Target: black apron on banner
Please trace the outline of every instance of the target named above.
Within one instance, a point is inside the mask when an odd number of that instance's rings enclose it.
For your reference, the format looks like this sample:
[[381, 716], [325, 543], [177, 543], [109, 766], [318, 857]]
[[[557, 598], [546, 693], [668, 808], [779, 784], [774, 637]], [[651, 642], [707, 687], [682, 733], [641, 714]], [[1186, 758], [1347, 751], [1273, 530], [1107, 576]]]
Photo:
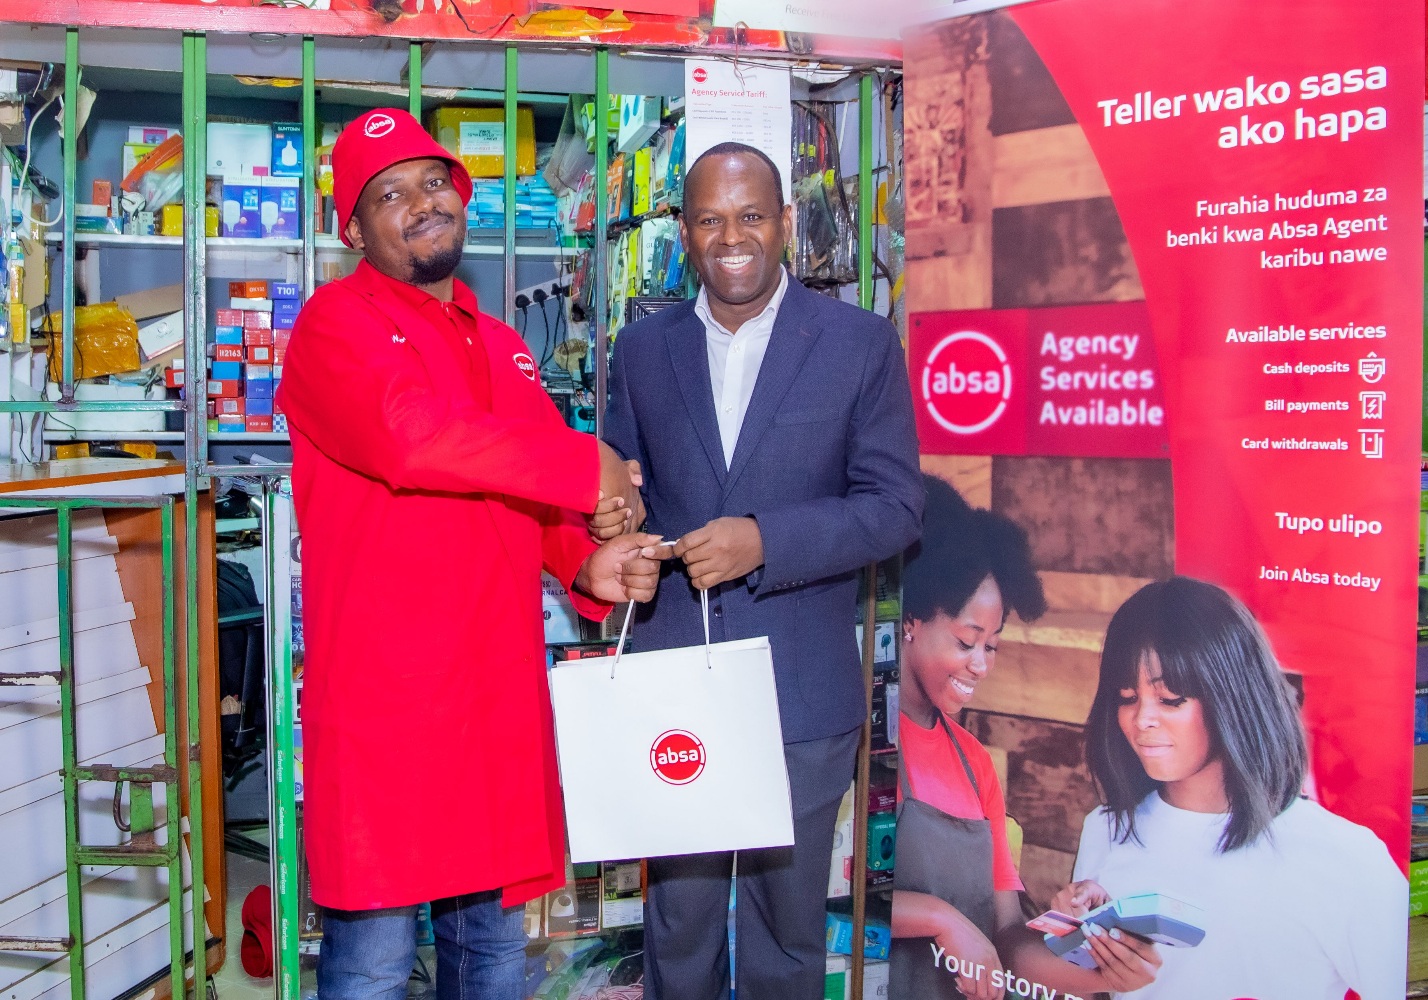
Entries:
[[[993, 872], [993, 842], [990, 820], [954, 817], [912, 796], [908, 776], [907, 761], [899, 768], [902, 801], [898, 808], [894, 890], [924, 893], [948, 902], [992, 940], [995, 927]], [[939, 962], [932, 937], [896, 937], [892, 940], [889, 1000], [949, 1000], [963, 996], [956, 986], [956, 958], [948, 952]], [[975, 793], [980, 797], [980, 787], [964, 752], [945, 719], [938, 719], [955, 749]]]

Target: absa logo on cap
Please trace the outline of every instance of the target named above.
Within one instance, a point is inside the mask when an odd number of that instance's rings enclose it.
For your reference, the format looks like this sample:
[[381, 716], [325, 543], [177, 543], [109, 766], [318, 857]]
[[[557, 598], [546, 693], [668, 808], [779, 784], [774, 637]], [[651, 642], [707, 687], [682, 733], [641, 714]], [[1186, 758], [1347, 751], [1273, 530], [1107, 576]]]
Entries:
[[696, 67], [693, 71], [692, 75], [695, 82], [698, 83], [702, 83], [706, 82], [708, 75], [707, 71], [702, 67]]
[[367, 121], [364, 127], [364, 134], [370, 138], [380, 138], [391, 132], [395, 126], [395, 121], [390, 115], [379, 113], [371, 116]]
[[993, 426], [1007, 410], [1012, 390], [1012, 373], [1007, 353], [998, 342], [986, 334], [975, 330], [962, 330], [945, 336], [930, 352], [923, 367], [921, 378], [922, 395], [928, 413], [940, 426], [953, 433], [961, 435], [977, 434]]
[[528, 378], [534, 382], [536, 378], [536, 368], [533, 360], [528, 354], [522, 353], [513, 354], [513, 360], [518, 369]]
[[657, 776], [665, 782], [676, 785], [688, 784], [698, 778], [705, 768], [706, 761], [704, 744], [693, 734], [683, 730], [670, 730], [660, 735], [653, 743], [650, 753], [651, 766]]

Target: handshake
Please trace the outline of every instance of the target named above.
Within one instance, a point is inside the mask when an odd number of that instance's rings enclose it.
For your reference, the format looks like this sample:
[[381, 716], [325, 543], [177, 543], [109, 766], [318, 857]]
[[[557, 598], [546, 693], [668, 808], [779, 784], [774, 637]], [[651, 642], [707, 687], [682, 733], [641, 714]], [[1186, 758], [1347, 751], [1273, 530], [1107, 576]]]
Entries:
[[694, 587], [704, 591], [722, 582], [746, 576], [763, 564], [762, 540], [757, 521], [752, 517], [718, 517], [669, 544], [659, 535], [641, 533], [647, 515], [641, 495], [642, 473], [638, 461], [623, 459], [604, 442], [599, 442], [601, 479], [600, 496], [595, 510], [586, 516], [591, 538], [603, 545], [590, 557], [575, 584], [597, 598], [615, 601], [647, 601], [653, 599], [660, 572], [660, 562], [672, 557], [682, 560]]

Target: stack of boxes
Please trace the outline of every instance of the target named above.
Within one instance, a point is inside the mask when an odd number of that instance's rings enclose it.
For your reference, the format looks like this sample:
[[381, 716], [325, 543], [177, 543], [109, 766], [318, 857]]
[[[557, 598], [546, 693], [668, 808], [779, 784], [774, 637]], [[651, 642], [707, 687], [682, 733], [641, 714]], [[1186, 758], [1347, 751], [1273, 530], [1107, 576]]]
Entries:
[[218, 309], [208, 381], [210, 434], [287, 432], [286, 419], [274, 409], [275, 388], [280, 380], [283, 360], [301, 303], [297, 284], [249, 280], [230, 282], [228, 309]]
[[223, 237], [293, 239], [301, 238], [301, 181], [303, 174], [303, 139], [301, 125], [293, 123], [260, 124], [209, 122], [207, 129], [208, 158], [207, 169], [208, 179], [207, 204], [216, 210], [219, 234]]

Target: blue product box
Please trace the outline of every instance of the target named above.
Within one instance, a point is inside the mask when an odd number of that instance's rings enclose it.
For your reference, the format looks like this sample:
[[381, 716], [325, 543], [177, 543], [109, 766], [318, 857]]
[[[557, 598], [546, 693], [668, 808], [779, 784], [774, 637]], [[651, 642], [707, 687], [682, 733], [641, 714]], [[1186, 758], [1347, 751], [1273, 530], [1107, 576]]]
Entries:
[[[852, 955], [852, 914], [829, 912], [826, 916], [826, 944], [828, 952], [845, 955]], [[864, 945], [864, 956], [869, 959], [882, 960], [888, 958], [891, 940], [891, 929], [889, 923], [869, 917], [865, 922]]]
[[296, 239], [300, 237], [301, 225], [298, 207], [300, 182], [299, 178], [281, 177], [267, 177], [262, 179], [261, 198], [262, 237], [267, 238]]
[[275, 177], [301, 178], [303, 174], [304, 160], [304, 146], [301, 123], [275, 123], [272, 127], [272, 154], [269, 174]]
[[1415, 745], [1428, 743], [1428, 693], [1418, 693], [1415, 697], [1414, 728], [1414, 739]]
[[214, 344], [242, 346], [243, 341], [243, 332], [242, 327], [220, 326], [215, 328], [214, 339]]
[[255, 177], [225, 176], [223, 182], [223, 202], [221, 212], [221, 236], [233, 238], [258, 238], [263, 235], [261, 219], [261, 180]]
[[280, 317], [290, 317], [295, 318], [301, 309], [301, 303], [295, 299], [274, 299], [272, 314], [275, 321]]
[[241, 362], [218, 362], [210, 362], [210, 369], [209, 378], [217, 380], [240, 380], [243, 376]]
[[269, 282], [270, 299], [274, 300], [276, 310], [279, 300], [298, 300], [300, 296], [300, 289], [297, 283], [277, 282]]
[[259, 397], [247, 396], [245, 404], [245, 413], [249, 416], [273, 416], [273, 400], [268, 397]]
[[270, 379], [245, 380], [244, 387], [244, 396], [249, 399], [263, 399], [272, 400], [274, 382]]

